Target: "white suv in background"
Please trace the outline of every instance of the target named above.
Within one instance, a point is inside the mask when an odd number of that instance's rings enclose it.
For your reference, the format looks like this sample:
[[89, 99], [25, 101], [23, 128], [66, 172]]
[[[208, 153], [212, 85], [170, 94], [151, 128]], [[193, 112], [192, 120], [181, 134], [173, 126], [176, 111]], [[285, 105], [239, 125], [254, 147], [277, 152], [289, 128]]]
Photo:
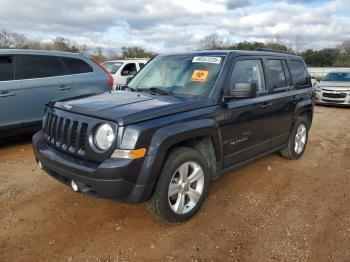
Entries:
[[124, 87], [127, 83], [128, 78], [133, 77], [139, 70], [143, 68], [146, 63], [148, 62], [148, 59], [129, 59], [125, 60], [119, 60], [107, 61], [102, 64], [106, 69], [110, 72], [114, 79], [114, 85], [113, 90], [123, 89]]

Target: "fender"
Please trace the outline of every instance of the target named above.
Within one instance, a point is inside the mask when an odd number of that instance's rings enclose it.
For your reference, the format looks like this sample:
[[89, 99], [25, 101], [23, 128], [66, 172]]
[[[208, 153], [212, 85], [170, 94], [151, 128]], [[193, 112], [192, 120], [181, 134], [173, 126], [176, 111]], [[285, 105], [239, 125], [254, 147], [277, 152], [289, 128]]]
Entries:
[[217, 123], [214, 119], [199, 119], [176, 124], [163, 127], [156, 131], [152, 138], [148, 152], [148, 155], [163, 155], [173, 146], [180, 143], [193, 138], [199, 137], [208, 136], [212, 138], [217, 160], [220, 161], [222, 157], [221, 137]]
[[[295, 108], [294, 115], [294, 122], [298, 116], [299, 115], [307, 111], [309, 111], [313, 113], [313, 103], [311, 97], [309, 98], [298, 102]], [[312, 120], [312, 115], [311, 117], [311, 122]]]

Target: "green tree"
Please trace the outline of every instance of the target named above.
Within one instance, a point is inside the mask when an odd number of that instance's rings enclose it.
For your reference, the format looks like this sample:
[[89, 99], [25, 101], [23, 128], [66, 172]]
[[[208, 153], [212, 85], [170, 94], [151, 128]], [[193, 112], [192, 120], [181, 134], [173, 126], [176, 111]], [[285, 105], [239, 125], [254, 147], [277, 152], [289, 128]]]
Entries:
[[155, 56], [155, 54], [151, 52], [147, 51], [144, 49], [140, 47], [134, 46], [130, 47], [123, 47], [121, 48], [122, 52], [122, 57], [125, 58], [150, 58], [154, 56]]

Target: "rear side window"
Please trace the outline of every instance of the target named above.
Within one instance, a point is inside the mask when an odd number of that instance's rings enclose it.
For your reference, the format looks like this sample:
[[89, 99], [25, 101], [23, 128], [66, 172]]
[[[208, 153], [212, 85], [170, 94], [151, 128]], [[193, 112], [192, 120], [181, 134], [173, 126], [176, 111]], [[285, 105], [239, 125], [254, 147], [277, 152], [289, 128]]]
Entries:
[[273, 59], [275, 60], [268, 60], [267, 62], [270, 73], [270, 77], [271, 77], [270, 81], [272, 85], [272, 88], [275, 89], [287, 87], [287, 83], [285, 74], [281, 60]]
[[297, 60], [291, 60], [290, 63], [290, 67], [291, 73], [295, 87], [296, 88], [298, 89], [308, 87], [310, 86], [310, 77], [305, 66], [301, 61]]
[[0, 81], [5, 81], [14, 80], [14, 60], [12, 56], [0, 56]]
[[141, 69], [146, 65], [143, 63], [139, 63], [140, 70]]
[[67, 73], [72, 74], [77, 74], [84, 73], [93, 72], [93, 68], [88, 64], [84, 61], [79, 59], [63, 57], [62, 59], [64, 63], [67, 67], [69, 72]]
[[[38, 56], [30, 55], [19, 55], [18, 59], [16, 64], [18, 69], [18, 75], [15, 79], [26, 79], [41, 78], [59, 76], [67, 74], [67, 71], [60, 57], [52, 56], [46, 56], [36, 55]], [[16, 74], [17, 75], [17, 71]]]

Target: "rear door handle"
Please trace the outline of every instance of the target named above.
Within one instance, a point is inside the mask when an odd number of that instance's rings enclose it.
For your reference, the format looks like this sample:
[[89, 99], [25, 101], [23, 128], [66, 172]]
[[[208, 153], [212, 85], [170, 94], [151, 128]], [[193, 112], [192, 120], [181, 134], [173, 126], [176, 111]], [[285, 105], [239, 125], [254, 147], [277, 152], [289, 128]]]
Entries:
[[260, 108], [261, 107], [262, 108], [266, 108], [272, 106], [272, 103], [264, 102], [266, 103], [261, 104]]
[[59, 89], [60, 91], [69, 90], [72, 88], [68, 86], [60, 86]]
[[9, 97], [14, 96], [17, 94], [13, 93], [2, 93], [1, 92], [0, 97]]

